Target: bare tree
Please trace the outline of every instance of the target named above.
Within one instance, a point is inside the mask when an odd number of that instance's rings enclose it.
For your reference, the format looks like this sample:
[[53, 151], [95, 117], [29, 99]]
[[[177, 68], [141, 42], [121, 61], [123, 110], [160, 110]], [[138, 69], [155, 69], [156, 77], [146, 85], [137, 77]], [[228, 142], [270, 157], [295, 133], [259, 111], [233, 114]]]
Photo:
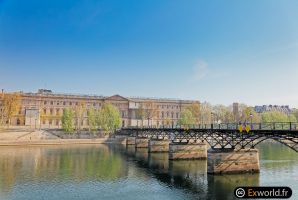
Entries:
[[84, 115], [86, 111], [86, 103], [84, 102], [80, 102], [76, 105], [75, 105], [74, 109], [74, 113], [76, 128], [77, 131], [80, 131], [81, 129], [81, 125], [84, 119]]
[[147, 118], [148, 122], [148, 128], [150, 125], [149, 121], [157, 117], [158, 109], [157, 105], [152, 101], [147, 101], [146, 103], [145, 101], [144, 110], [144, 116], [146, 120]]
[[17, 114], [20, 107], [21, 99], [20, 94], [18, 93], [5, 93], [2, 97], [2, 105], [3, 103], [2, 110], [2, 123], [7, 120], [8, 120], [8, 128], [11, 123], [11, 119]]
[[143, 122], [145, 115], [145, 111], [143, 107], [143, 104], [140, 103], [138, 109], [136, 111], [137, 124], [138, 126], [138, 121], [141, 120], [141, 126], [143, 126]]

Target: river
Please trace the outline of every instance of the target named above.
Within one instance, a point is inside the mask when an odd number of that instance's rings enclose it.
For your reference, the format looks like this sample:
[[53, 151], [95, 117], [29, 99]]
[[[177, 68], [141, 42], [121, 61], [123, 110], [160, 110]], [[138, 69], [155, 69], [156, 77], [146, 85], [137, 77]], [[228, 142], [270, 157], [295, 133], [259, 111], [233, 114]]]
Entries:
[[134, 146], [126, 148], [120, 145], [79, 145], [57, 146], [0, 147], [0, 200], [46, 200], [108, 199], [122, 200], [129, 199], [160, 199], [164, 200], [185, 199], [234, 199], [233, 189], [238, 186], [290, 186], [293, 191], [292, 199], [298, 199], [298, 154], [289, 148], [281, 144], [268, 141], [259, 145], [261, 172], [257, 174], [225, 175], [215, 176], [207, 175], [207, 160], [179, 161], [168, 161], [168, 153], [158, 153], [148, 154], [146, 149], [135, 150]]

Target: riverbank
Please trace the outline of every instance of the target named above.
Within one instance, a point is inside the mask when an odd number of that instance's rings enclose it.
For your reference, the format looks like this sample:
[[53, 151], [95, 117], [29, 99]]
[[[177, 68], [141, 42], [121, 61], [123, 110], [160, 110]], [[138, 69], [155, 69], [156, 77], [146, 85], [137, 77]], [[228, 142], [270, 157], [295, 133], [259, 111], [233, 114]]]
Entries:
[[58, 145], [81, 144], [93, 144], [116, 143], [124, 143], [126, 142], [124, 138], [120, 137], [112, 137], [92, 138], [68, 139], [64, 139], [60, 138], [49, 132], [44, 130], [28, 131], [18, 131], [12, 130], [14, 131], [10, 131], [0, 132], [0, 146], [21, 146], [44, 145]]
[[60, 145], [79, 144], [100, 144], [115, 143], [120, 144], [126, 141], [122, 138], [101, 138], [99, 139], [57, 139], [53, 140], [49, 139], [41, 140], [25, 140], [21, 141], [11, 140], [4, 140], [0, 141], [0, 146], [24, 146], [43, 145]]

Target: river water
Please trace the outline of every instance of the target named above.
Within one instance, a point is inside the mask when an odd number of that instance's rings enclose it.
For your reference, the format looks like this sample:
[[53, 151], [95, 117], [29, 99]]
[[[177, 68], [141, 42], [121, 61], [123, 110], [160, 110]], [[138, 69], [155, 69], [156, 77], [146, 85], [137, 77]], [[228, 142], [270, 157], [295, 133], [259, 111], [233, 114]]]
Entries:
[[293, 191], [292, 199], [298, 199], [298, 154], [289, 148], [278, 143], [270, 142], [264, 142], [259, 145], [261, 172], [259, 174], [223, 175], [217, 176], [207, 175], [207, 160], [179, 161], [168, 161], [168, 153], [160, 153], [148, 154], [146, 149], [135, 150], [134, 146], [126, 148], [120, 145], [85, 145], [22, 147], [0, 147], [0, 200], [40, 200], [47, 199], [51, 200], [102, 199], [113, 199], [117, 200], [134, 199], [159, 199], [163, 200], [172, 199], [234, 199], [233, 189], [238, 186], [290, 186]]

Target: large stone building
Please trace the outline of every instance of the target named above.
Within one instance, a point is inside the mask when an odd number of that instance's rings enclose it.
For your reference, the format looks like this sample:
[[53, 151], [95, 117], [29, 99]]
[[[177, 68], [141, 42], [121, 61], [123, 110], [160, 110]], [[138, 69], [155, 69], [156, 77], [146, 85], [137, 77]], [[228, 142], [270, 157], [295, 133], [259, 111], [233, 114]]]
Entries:
[[[88, 127], [88, 117], [87, 113], [90, 108], [99, 109], [105, 103], [111, 103], [119, 109], [122, 120], [122, 127], [146, 125], [158, 127], [163, 126], [176, 126], [180, 118], [181, 111], [186, 107], [194, 103], [199, 103], [199, 101], [180, 100], [172, 99], [144, 98], [129, 98], [118, 95], [107, 97], [103, 96], [64, 94], [54, 93], [50, 90], [41, 89], [36, 93], [25, 93], [21, 92], [21, 106], [18, 113], [11, 121], [11, 125], [16, 126], [26, 126], [38, 128], [61, 128], [61, 118], [64, 108], [71, 108], [75, 109], [78, 105], [84, 104], [86, 108], [81, 121], [81, 127]], [[140, 119], [137, 114], [141, 105], [144, 111], [154, 110], [154, 115], [151, 117]]]
[[287, 105], [265, 105], [261, 106], [255, 106], [254, 108], [255, 112], [259, 113], [268, 112], [276, 111], [278, 112], [282, 112], [286, 114], [289, 114], [293, 112], [293, 110]]

